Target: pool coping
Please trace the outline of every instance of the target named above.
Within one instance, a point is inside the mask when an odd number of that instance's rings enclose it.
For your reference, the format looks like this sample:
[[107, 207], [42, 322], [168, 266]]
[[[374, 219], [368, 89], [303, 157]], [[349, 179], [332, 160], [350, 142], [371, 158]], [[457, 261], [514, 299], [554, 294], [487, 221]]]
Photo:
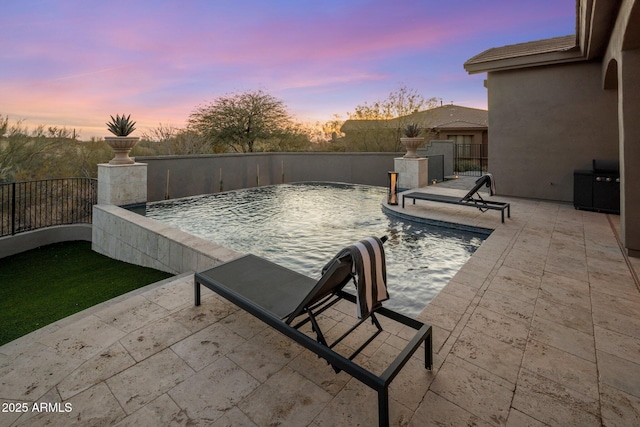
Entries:
[[447, 221], [432, 219], [422, 217], [404, 213], [390, 207], [386, 202], [382, 202], [381, 206], [383, 211], [388, 215], [399, 219], [427, 225], [445, 228], [471, 232], [484, 235], [488, 237], [495, 230], [490, 228], [469, 225]]

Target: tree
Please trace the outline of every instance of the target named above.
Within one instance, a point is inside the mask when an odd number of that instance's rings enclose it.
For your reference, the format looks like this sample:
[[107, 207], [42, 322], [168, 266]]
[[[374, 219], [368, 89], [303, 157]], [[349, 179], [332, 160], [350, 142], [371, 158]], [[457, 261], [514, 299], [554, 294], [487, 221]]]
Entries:
[[27, 180], [62, 176], [68, 172], [66, 163], [59, 160], [67, 154], [73, 153], [77, 142], [75, 133], [66, 129], [53, 126], [46, 128], [42, 125], [37, 126], [32, 132], [23, 124], [24, 120], [19, 120], [14, 124], [9, 124], [8, 116], [0, 116], [0, 181]]
[[326, 140], [334, 142], [339, 138], [344, 136], [341, 130], [344, 120], [339, 114], [333, 114], [332, 119], [326, 122], [322, 126], [322, 131], [324, 134]]
[[260, 141], [268, 147], [268, 140], [282, 140], [294, 126], [283, 102], [261, 90], [255, 90], [220, 97], [209, 104], [198, 108], [189, 116], [189, 127], [195, 130], [210, 140], [213, 145], [227, 147], [236, 152], [255, 152], [257, 142]]
[[426, 99], [414, 89], [403, 86], [391, 92], [386, 99], [356, 106], [353, 113], [348, 114], [350, 121], [361, 121], [360, 124], [350, 123], [355, 128], [349, 137], [351, 143], [369, 150], [373, 149], [381, 151], [398, 151], [400, 147], [400, 139], [404, 127], [409, 123], [411, 114], [437, 106], [437, 98]]
[[146, 147], [153, 148], [153, 155], [181, 155], [204, 154], [211, 153], [211, 146], [201, 134], [189, 129], [180, 129], [170, 125], [163, 125], [161, 122], [158, 127], [143, 133], [139, 145]]
[[98, 164], [107, 163], [113, 156], [113, 150], [106, 144], [102, 138], [91, 137], [89, 141], [78, 142], [76, 148], [68, 158], [69, 160], [66, 162], [71, 170], [65, 176], [74, 177], [97, 178]]

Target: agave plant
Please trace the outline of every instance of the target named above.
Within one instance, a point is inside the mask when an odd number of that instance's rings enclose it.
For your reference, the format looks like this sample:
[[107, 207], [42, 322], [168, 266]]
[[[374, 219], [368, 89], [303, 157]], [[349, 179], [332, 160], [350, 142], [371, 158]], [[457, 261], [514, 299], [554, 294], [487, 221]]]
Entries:
[[409, 123], [404, 129], [404, 133], [406, 137], [411, 138], [418, 137], [420, 134], [421, 130], [418, 125], [414, 123]]
[[110, 122], [106, 123], [108, 130], [116, 136], [127, 136], [132, 133], [135, 129], [134, 124], [135, 126], [136, 122], [130, 120], [130, 115], [125, 118], [124, 113], [122, 116], [116, 115], [115, 119], [112, 115]]

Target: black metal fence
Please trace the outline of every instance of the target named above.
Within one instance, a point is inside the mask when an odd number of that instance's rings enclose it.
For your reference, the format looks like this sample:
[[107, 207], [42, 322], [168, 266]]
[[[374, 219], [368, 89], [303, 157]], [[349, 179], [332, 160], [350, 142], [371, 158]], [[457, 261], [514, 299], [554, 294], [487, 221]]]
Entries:
[[0, 184], [0, 237], [6, 236], [50, 226], [92, 222], [92, 206], [97, 203], [97, 180], [88, 178], [68, 178], [64, 179], [57, 179], [4, 183]]
[[487, 165], [488, 163], [486, 146], [483, 144], [454, 144], [454, 172], [459, 175], [474, 176], [481, 176], [482, 174], [487, 172]]

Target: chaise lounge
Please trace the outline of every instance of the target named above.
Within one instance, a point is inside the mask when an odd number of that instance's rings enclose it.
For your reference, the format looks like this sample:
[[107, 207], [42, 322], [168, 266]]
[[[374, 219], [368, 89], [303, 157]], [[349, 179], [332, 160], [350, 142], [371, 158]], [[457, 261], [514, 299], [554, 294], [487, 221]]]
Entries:
[[510, 219], [510, 204], [505, 202], [489, 201], [482, 198], [478, 191], [485, 184], [490, 190], [491, 197], [495, 194], [495, 187], [493, 178], [491, 174], [485, 174], [476, 181], [474, 187], [462, 198], [451, 196], [420, 192], [414, 192], [403, 194], [402, 201], [402, 207], [405, 208], [405, 198], [413, 199], [413, 205], [416, 200], [421, 200], [444, 203], [473, 207], [478, 209], [482, 212], [489, 210], [497, 210], [501, 211], [501, 219], [503, 224], [505, 220], [504, 212], [507, 211], [507, 215]]
[[[380, 426], [389, 426], [389, 412], [388, 389], [389, 385], [419, 346], [425, 342], [425, 368], [430, 370], [432, 366], [432, 327], [384, 307], [381, 302], [388, 298], [386, 289], [386, 270], [383, 243], [387, 236], [380, 239], [371, 237], [346, 248], [336, 255], [323, 269], [321, 279], [316, 280], [251, 254], [241, 257], [195, 275], [195, 306], [201, 305], [200, 285], [205, 286], [326, 360], [336, 372], [343, 371], [375, 390], [378, 394], [378, 417]], [[352, 360], [383, 331], [377, 314], [416, 330], [415, 335], [381, 375], [375, 375]], [[356, 304], [359, 320], [345, 333], [332, 343], [328, 343], [318, 323], [317, 315], [343, 300]], [[375, 327], [375, 332], [350, 355], [339, 354], [334, 347], [368, 319]], [[352, 280], [356, 285], [356, 295], [346, 292], [343, 288]], [[300, 327], [310, 322], [315, 338], [301, 331]]]

